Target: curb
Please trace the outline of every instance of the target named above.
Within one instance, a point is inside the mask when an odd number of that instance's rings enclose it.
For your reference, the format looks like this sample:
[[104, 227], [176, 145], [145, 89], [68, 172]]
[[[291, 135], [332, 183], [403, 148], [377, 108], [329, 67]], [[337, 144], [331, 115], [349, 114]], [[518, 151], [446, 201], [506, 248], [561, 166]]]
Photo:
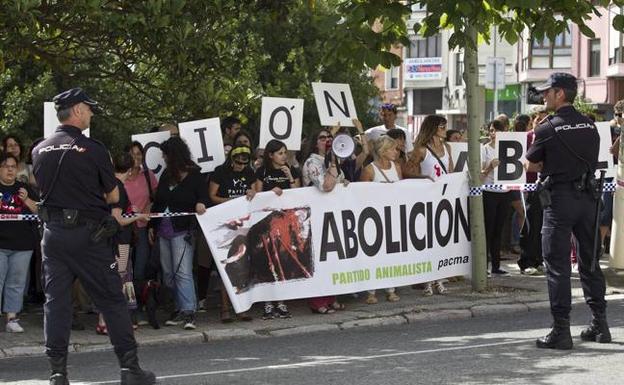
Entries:
[[[410, 324], [435, 320], [454, 320], [483, 317], [502, 314], [510, 314], [548, 309], [551, 304], [547, 301], [496, 303], [470, 306], [465, 302], [455, 303], [455, 308], [449, 308], [443, 304], [426, 308], [405, 307], [397, 309], [392, 315], [390, 311], [382, 311], [380, 315], [366, 316], [362, 315], [356, 319], [342, 322], [305, 325], [288, 328], [255, 330], [233, 328], [170, 334], [162, 336], [148, 337], [141, 339], [138, 346], [152, 346], [165, 344], [204, 343], [223, 340], [253, 338], [279, 337], [318, 332], [333, 332], [361, 328]], [[44, 355], [44, 345], [35, 345], [33, 346], [19, 346], [0, 350], [0, 359], [7, 358]], [[70, 347], [70, 352], [78, 353], [112, 351], [113, 347], [109, 344], [99, 344], [75, 344]], [[606, 295], [606, 300], [613, 300], [624, 299], [624, 294], [617, 294]], [[573, 298], [572, 302], [575, 304], [584, 302], [583, 298]]]

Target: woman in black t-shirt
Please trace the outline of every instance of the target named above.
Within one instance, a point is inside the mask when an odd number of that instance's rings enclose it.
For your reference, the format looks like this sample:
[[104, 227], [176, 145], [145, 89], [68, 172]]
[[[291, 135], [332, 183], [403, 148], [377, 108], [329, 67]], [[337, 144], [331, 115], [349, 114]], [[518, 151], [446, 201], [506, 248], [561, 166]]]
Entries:
[[[285, 189], [300, 187], [300, 174], [297, 169], [287, 164], [288, 152], [286, 145], [281, 141], [273, 139], [266, 144], [263, 157], [263, 165], [256, 170], [256, 174], [257, 180], [254, 186], [257, 192], [268, 191], [273, 191], [276, 195], [280, 196]], [[277, 317], [282, 318], [290, 318], [291, 316], [286, 305], [281, 300], [275, 305], [270, 301], [265, 303], [262, 317], [266, 320]]]
[[[254, 197], [255, 191], [253, 187], [256, 180], [255, 175], [250, 165], [251, 157], [251, 149], [246, 146], [234, 146], [230, 151], [225, 162], [216, 168], [210, 178], [209, 189], [209, 196], [211, 201], [216, 205], [241, 196], [245, 196], [250, 200]], [[225, 287], [221, 286], [221, 298], [222, 302], [221, 313], [221, 321], [225, 323], [233, 321], [230, 311], [230, 303]], [[250, 321], [251, 317], [245, 312], [240, 315], [241, 320]]]
[[[35, 243], [35, 235], [32, 222], [17, 220], [18, 221], [0, 221], [0, 302], [2, 302], [2, 310], [7, 316], [6, 331], [10, 333], [20, 333], [25, 331], [18, 322], [17, 315], [22, 310], [24, 289], [31, 257]], [[7, 153], [0, 155], [0, 214], [9, 215], [37, 213], [37, 206], [34, 200], [38, 200], [27, 184], [16, 180], [18, 171], [18, 159], [14, 155]]]
[[256, 176], [255, 189], [257, 192], [272, 191], [279, 195], [283, 194], [281, 190], [291, 188], [300, 187], [300, 174], [297, 169], [287, 164], [288, 152], [285, 144], [278, 140], [273, 139], [268, 142], [264, 150], [263, 161], [263, 165], [256, 170]]

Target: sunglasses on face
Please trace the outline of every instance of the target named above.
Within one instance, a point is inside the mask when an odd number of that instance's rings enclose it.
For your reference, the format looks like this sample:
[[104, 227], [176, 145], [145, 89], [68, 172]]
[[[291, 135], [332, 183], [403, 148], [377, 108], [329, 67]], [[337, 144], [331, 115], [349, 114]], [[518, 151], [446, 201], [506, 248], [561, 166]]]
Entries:
[[623, 113], [615, 113], [614, 116], [618, 118], [621, 118], [623, 115]]

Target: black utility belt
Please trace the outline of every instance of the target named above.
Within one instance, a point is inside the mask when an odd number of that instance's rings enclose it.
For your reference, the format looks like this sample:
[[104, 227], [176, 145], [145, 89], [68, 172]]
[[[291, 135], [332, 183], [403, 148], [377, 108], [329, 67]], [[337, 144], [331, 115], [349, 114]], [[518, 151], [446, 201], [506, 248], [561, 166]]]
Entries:
[[116, 219], [110, 215], [106, 215], [98, 219], [91, 217], [83, 211], [76, 209], [60, 209], [56, 208], [40, 207], [39, 212], [40, 219], [46, 223], [55, 222], [60, 223], [67, 228], [72, 228], [86, 225], [93, 228], [90, 238], [95, 244], [103, 240], [109, 239], [119, 231], [120, 226]]

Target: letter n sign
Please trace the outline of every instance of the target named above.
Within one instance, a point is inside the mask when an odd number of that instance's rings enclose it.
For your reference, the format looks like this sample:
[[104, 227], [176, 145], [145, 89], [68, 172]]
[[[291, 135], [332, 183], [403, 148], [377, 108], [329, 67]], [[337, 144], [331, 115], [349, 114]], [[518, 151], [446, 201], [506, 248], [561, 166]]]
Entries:
[[276, 139], [285, 143], [288, 150], [300, 150], [302, 130], [304, 101], [303, 99], [299, 99], [268, 97], [262, 97], [262, 103], [259, 148], [265, 148], [266, 144], [272, 139]]
[[354, 127], [352, 119], [357, 118], [354, 103], [349, 84], [327, 83], [312, 83], [313, 91], [321, 125], [326, 126], [335, 126], [338, 122], [342, 126]]
[[212, 172], [217, 166], [223, 164], [225, 157], [223, 146], [223, 140], [221, 135], [220, 122], [219, 118], [213, 118], [200, 120], [185, 122], [179, 124], [180, 137], [185, 140], [190, 150], [192, 158], [201, 168], [202, 173]]

